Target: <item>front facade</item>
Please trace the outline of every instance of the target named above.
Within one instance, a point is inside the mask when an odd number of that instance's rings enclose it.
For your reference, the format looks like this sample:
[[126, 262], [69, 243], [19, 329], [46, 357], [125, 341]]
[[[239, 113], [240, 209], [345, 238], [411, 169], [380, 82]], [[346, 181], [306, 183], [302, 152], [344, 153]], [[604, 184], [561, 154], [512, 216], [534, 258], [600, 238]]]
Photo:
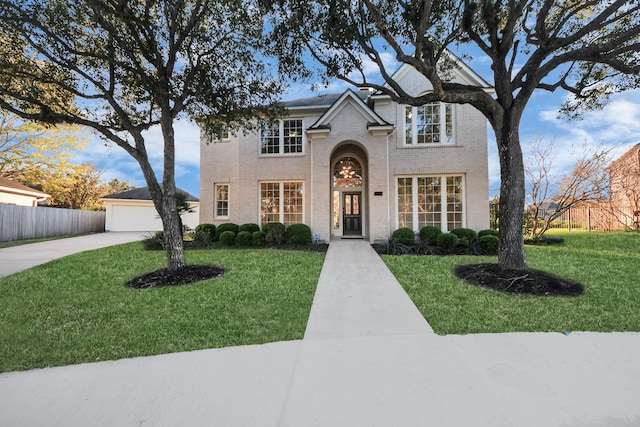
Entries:
[[[375, 92], [348, 90], [341, 94], [321, 96], [285, 102], [288, 115], [277, 123], [259, 132], [213, 139], [201, 134], [201, 190], [200, 223], [256, 223], [260, 225], [275, 221], [286, 224], [306, 223], [321, 240], [352, 237], [386, 241], [395, 228], [408, 227], [417, 231], [425, 225], [437, 226], [446, 231], [459, 227], [482, 229], [489, 227], [487, 140], [486, 119], [472, 106], [437, 103], [416, 107], [400, 105]], [[417, 96], [432, 89], [429, 82], [409, 66], [403, 66], [394, 76], [395, 80]], [[462, 63], [453, 80], [490, 89], [488, 84]]]

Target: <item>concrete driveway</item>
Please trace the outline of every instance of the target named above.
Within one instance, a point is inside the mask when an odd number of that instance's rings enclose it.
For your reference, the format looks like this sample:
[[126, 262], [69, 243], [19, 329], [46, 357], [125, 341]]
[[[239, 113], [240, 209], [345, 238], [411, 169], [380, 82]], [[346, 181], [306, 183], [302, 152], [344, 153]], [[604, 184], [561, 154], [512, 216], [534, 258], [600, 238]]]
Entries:
[[76, 253], [111, 246], [143, 239], [147, 232], [106, 232], [54, 240], [5, 248], [0, 249], [0, 277], [4, 277], [50, 261], [59, 258]]

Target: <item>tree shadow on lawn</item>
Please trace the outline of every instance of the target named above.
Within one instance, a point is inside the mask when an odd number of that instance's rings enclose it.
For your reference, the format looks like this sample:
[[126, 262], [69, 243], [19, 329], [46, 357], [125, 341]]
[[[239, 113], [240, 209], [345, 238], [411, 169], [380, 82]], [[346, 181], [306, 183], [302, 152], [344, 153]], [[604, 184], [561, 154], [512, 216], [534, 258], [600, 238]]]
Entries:
[[522, 295], [551, 296], [578, 296], [583, 294], [584, 290], [583, 286], [579, 283], [558, 277], [542, 271], [532, 270], [503, 269], [498, 264], [488, 263], [479, 264], [459, 265], [454, 270], [454, 274], [459, 278], [471, 284], [488, 288], [507, 293]]

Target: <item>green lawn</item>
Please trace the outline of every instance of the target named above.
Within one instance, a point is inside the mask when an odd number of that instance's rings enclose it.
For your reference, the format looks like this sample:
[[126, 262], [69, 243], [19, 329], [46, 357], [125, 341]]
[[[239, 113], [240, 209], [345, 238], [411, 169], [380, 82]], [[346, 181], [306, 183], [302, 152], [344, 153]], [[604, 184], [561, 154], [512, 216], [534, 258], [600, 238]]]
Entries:
[[529, 266], [580, 282], [585, 286], [585, 294], [579, 297], [525, 297], [508, 295], [466, 284], [453, 275], [452, 270], [456, 265], [465, 263], [496, 262], [495, 257], [472, 257], [466, 256], [444, 257], [411, 257], [383, 256], [384, 260], [434, 329], [439, 334], [458, 334], [527, 331], [640, 331], [640, 281], [638, 277], [640, 262], [640, 233], [594, 233], [573, 232], [558, 234], [566, 240], [563, 246], [527, 246], [526, 253]]
[[139, 290], [128, 289], [123, 284], [130, 278], [165, 266], [165, 252], [143, 251], [141, 243], [137, 242], [69, 256], [0, 280], [0, 372], [166, 353], [171, 352], [298, 339], [302, 338], [324, 257], [323, 253], [266, 249], [262, 250], [187, 250], [187, 261], [191, 264], [218, 264], [228, 269], [225, 277], [187, 286]]

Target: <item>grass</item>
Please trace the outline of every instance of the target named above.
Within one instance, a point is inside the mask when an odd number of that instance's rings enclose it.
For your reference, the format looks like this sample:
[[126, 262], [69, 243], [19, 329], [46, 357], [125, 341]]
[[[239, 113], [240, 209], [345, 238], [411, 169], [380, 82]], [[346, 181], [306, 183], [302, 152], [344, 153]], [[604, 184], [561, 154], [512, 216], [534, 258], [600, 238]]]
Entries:
[[453, 275], [452, 270], [456, 265], [496, 261], [495, 257], [473, 257], [463, 256], [441, 257], [405, 257], [383, 256], [384, 260], [433, 328], [437, 334], [456, 334], [537, 331], [603, 331], [640, 331], [640, 284], [638, 280], [638, 266], [640, 262], [640, 233], [601, 233], [572, 232], [560, 234], [565, 240], [565, 244], [560, 246], [528, 246], [526, 250], [527, 260], [530, 267], [548, 272], [577, 281], [585, 286], [585, 294], [579, 297], [540, 297], [508, 295], [464, 283]]
[[0, 280], [0, 372], [158, 354], [171, 352], [298, 339], [302, 338], [324, 257], [323, 253], [273, 250], [191, 250], [186, 253], [188, 264], [217, 264], [228, 269], [224, 277], [187, 286], [137, 290], [128, 289], [123, 284], [130, 278], [166, 266], [164, 251], [143, 251], [141, 243], [137, 242], [69, 256]]

